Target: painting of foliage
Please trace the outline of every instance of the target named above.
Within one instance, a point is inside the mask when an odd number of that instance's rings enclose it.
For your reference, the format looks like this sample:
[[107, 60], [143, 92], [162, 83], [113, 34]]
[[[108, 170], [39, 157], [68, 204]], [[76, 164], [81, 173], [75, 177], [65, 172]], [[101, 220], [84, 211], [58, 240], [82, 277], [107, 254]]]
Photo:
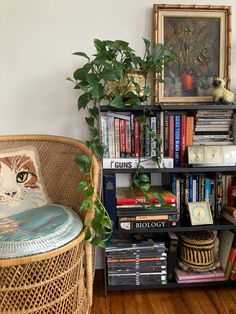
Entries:
[[[166, 69], [164, 93], [165, 96], [189, 96], [210, 95], [211, 90], [212, 76], [219, 74], [220, 46], [220, 18], [184, 17], [169, 16], [164, 18], [164, 43], [167, 49], [173, 52], [175, 57], [175, 61], [167, 71]], [[170, 77], [169, 72], [176, 80], [170, 80], [169, 77]]]

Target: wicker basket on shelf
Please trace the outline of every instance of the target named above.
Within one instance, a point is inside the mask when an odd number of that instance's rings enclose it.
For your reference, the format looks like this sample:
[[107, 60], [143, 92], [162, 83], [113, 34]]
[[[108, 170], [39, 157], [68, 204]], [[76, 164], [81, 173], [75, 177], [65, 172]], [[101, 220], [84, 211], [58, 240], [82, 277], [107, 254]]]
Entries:
[[179, 263], [188, 268], [192, 270], [197, 270], [195, 271], [204, 270], [208, 270], [214, 268], [214, 248], [215, 236], [211, 232], [205, 231], [199, 232], [189, 232], [180, 234], [179, 253], [178, 255]]

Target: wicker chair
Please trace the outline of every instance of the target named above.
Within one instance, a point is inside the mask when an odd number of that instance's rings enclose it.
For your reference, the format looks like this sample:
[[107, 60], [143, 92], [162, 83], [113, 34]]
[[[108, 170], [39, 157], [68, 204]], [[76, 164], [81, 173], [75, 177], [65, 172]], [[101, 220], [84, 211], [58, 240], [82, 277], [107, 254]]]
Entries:
[[[5, 259], [0, 259], [0, 313], [41, 314], [80, 313], [89, 313], [91, 308], [93, 291], [94, 267], [95, 254], [94, 249], [89, 243], [84, 241], [85, 231], [84, 226], [82, 233], [76, 238], [64, 246], [46, 253], [21, 258]], [[90, 150], [82, 143], [76, 140], [58, 136], [32, 135], [17, 135], [15, 136], [0, 136], [0, 149], [12, 148], [31, 145], [35, 146], [38, 151], [40, 159], [42, 173], [48, 194], [52, 202], [59, 204], [70, 206], [80, 214], [85, 226], [89, 224], [93, 216], [93, 208], [90, 208], [83, 216], [79, 211], [80, 204], [83, 200], [83, 194], [76, 192], [76, 186], [79, 181], [84, 180], [89, 180], [89, 176], [85, 174], [80, 173], [78, 165], [73, 161], [76, 154], [81, 153], [91, 156]], [[93, 175], [95, 191], [99, 192], [100, 184], [100, 164], [93, 155]]]

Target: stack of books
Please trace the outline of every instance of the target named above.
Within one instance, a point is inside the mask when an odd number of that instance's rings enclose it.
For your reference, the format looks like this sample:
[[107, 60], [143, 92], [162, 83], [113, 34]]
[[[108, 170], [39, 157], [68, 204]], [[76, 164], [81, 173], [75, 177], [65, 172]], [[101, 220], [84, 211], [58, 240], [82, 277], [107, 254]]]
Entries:
[[233, 118], [233, 110], [198, 110], [196, 116], [195, 132], [193, 144], [204, 144], [209, 145], [214, 144], [233, 144], [232, 132]]
[[200, 273], [190, 271], [186, 271], [179, 269], [181, 268], [176, 267], [175, 271], [176, 275], [176, 279], [177, 283], [193, 283], [202, 282], [221, 281], [225, 281], [226, 279], [224, 275], [224, 271], [219, 268], [210, 271], [202, 272], [198, 272]]
[[[117, 188], [116, 191], [117, 215], [118, 219], [118, 228], [125, 230], [154, 230], [154, 229], [172, 226], [176, 226], [179, 219], [179, 214], [176, 205], [176, 196], [169, 191], [164, 189], [160, 189], [160, 187], [152, 187], [148, 192], [150, 204], [147, 203], [147, 201], [140, 191], [136, 190], [132, 190], [129, 188]], [[156, 192], [163, 199], [164, 203], [160, 203], [158, 199], [154, 197]]]
[[153, 240], [143, 235], [132, 235], [124, 237], [123, 234], [110, 239], [106, 244], [105, 252], [107, 263], [107, 281], [109, 286], [129, 285], [130, 286], [166, 284], [167, 272], [167, 258], [165, 242], [161, 240]]

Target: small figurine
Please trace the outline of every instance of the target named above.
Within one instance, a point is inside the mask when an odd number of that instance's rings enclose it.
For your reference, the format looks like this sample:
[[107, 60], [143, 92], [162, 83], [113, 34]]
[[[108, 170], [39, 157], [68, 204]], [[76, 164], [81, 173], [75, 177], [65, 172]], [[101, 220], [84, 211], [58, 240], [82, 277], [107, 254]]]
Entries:
[[228, 90], [224, 87], [227, 81], [227, 79], [226, 77], [222, 79], [214, 75], [212, 85], [213, 86], [212, 91], [213, 101], [217, 103], [223, 103], [225, 104], [230, 103], [234, 103], [235, 99], [235, 97], [234, 93]]

